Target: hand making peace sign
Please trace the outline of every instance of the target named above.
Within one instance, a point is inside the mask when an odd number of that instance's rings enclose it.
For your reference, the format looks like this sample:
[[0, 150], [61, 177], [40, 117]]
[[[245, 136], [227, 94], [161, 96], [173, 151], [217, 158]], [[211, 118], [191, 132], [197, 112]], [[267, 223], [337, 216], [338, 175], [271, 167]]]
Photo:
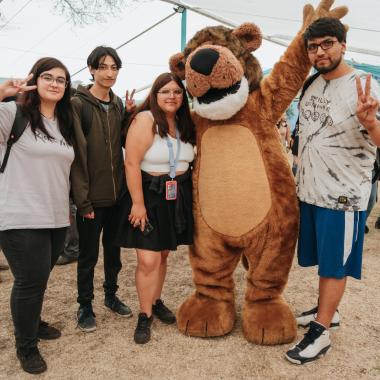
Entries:
[[134, 111], [136, 107], [136, 104], [134, 99], [133, 98], [133, 97], [135, 93], [135, 89], [133, 89], [129, 98], [129, 92], [127, 89], [126, 93], [126, 97], [125, 104], [126, 112], [130, 113]]
[[28, 86], [27, 83], [33, 76], [33, 74], [29, 74], [26, 78], [22, 79], [12, 79], [8, 80], [1, 84], [0, 85], [0, 100], [1, 100], [7, 97], [15, 96], [16, 94], [33, 90], [37, 88], [37, 86], [35, 85]]
[[364, 93], [360, 79], [357, 75], [356, 82], [358, 98], [356, 111], [356, 115], [360, 123], [367, 129], [371, 129], [377, 125], [376, 115], [378, 111], [379, 107], [379, 101], [372, 96], [371, 95], [371, 74], [367, 74], [366, 79]]

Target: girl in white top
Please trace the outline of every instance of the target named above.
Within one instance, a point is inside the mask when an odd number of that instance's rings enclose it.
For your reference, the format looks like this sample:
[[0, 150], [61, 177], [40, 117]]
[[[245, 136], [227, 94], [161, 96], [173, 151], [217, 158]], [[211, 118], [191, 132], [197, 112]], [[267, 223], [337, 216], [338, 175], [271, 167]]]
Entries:
[[6, 147], [17, 112], [21, 112], [27, 120], [26, 129], [12, 148], [4, 173], [0, 173], [0, 243], [15, 279], [11, 295], [11, 309], [15, 332], [17, 355], [24, 370], [30, 373], [39, 373], [46, 370], [46, 364], [37, 347], [38, 339], [54, 339], [60, 336], [60, 331], [40, 320], [40, 316], [44, 294], [50, 272], [63, 248], [66, 232], [66, 228], [69, 224], [69, 213], [70, 167], [74, 157], [74, 153], [71, 143], [72, 117], [70, 99], [71, 84], [68, 71], [62, 63], [54, 58], [40, 58], [32, 68], [29, 76], [24, 80], [10, 80], [0, 85], [0, 100], [23, 92], [20, 102], [0, 103], [0, 161], [3, 161]]
[[118, 244], [131, 248], [136, 248], [138, 264], [136, 271], [136, 285], [140, 303], [140, 314], [134, 337], [136, 343], [147, 343], [150, 338], [150, 326], [153, 314], [166, 324], [175, 323], [175, 315], [161, 302], [161, 293], [165, 278], [169, 250], [175, 250], [179, 244], [192, 244], [193, 232], [191, 175], [191, 163], [194, 158], [194, 126], [192, 122], [185, 90], [181, 80], [169, 73], [163, 73], [156, 79], [146, 100], [132, 117], [126, 141], [126, 155], [125, 162], [127, 182], [130, 195], [125, 197], [119, 231], [117, 233]]

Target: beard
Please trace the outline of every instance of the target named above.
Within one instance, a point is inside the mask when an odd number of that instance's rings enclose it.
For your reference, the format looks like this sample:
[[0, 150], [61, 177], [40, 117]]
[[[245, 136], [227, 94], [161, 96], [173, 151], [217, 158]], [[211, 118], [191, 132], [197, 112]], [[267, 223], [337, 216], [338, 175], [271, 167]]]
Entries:
[[342, 60], [342, 56], [337, 60], [332, 62], [329, 66], [323, 67], [318, 67], [317, 65], [313, 65], [314, 69], [318, 71], [318, 72], [322, 74], [326, 74], [335, 70], [340, 64]]

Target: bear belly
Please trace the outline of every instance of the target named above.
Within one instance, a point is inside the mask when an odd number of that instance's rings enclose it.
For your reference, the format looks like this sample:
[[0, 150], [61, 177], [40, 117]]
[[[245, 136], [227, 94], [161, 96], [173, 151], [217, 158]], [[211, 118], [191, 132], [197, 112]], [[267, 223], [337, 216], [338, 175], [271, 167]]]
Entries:
[[201, 150], [198, 179], [198, 192], [200, 209], [203, 219], [213, 230], [221, 234], [233, 237], [238, 237], [250, 231], [264, 219], [271, 207], [271, 195], [270, 188], [259, 146], [253, 133], [247, 128], [240, 125], [222, 125], [211, 127], [203, 133], [201, 144]]

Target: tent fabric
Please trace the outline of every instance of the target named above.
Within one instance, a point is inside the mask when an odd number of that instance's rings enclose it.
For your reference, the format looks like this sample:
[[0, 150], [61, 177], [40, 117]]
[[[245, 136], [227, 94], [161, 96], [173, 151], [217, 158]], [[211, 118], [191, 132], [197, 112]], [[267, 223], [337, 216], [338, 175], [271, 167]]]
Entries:
[[[319, 2], [318, 0], [293, 0], [289, 1], [269, 0], [237, 0], [231, 1], [209, 0], [184, 0], [176, 2], [200, 11], [208, 13], [216, 17], [227, 21], [234, 25], [238, 25], [246, 21], [250, 21], [259, 25], [265, 36], [287, 43], [293, 38], [301, 26], [303, 5], [309, 3], [316, 7]], [[359, 62], [370, 64], [380, 65], [380, 48], [379, 44], [380, 32], [379, 16], [380, 12], [380, 0], [336, 0], [333, 7], [344, 5], [349, 6], [349, 13], [342, 21], [350, 26], [347, 43], [348, 48], [347, 57], [352, 58]], [[357, 54], [358, 51], [365, 51], [365, 54]], [[355, 54], [349, 50], [356, 50]]]

